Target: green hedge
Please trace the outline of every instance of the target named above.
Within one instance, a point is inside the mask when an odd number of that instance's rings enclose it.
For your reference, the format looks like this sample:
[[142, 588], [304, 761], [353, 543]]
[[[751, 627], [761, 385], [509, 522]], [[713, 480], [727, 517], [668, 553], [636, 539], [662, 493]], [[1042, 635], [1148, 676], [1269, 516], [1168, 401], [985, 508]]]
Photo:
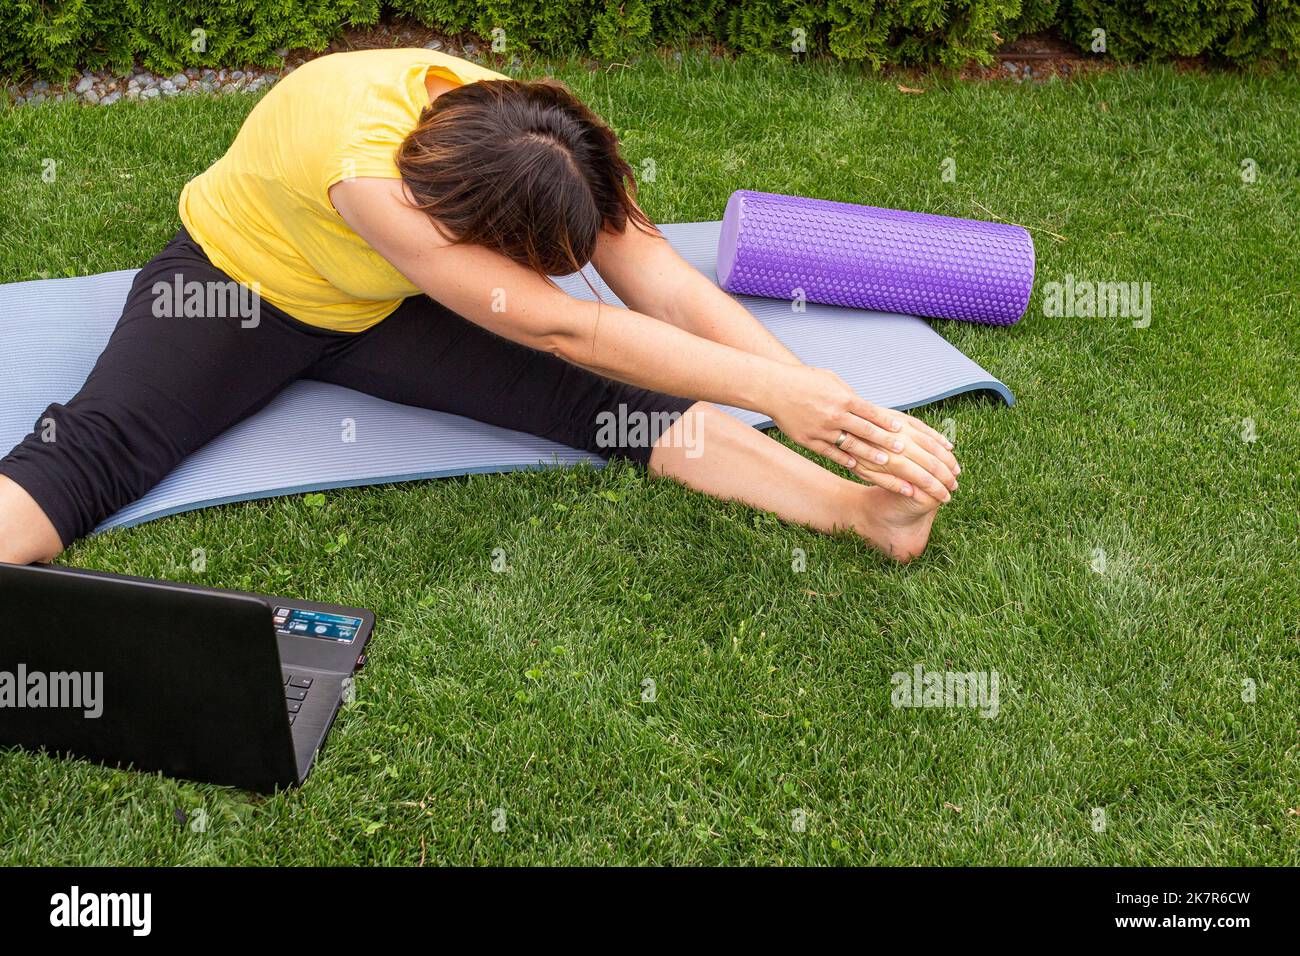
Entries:
[[0, 0], [0, 76], [9, 77], [31, 74], [62, 80], [79, 68], [128, 70], [136, 60], [153, 70], [172, 71], [187, 66], [271, 65], [278, 62], [277, 48], [324, 48], [345, 24], [370, 25], [379, 21], [381, 0], [80, 0]]
[[64, 79], [80, 68], [127, 70], [134, 61], [161, 72], [188, 66], [274, 65], [280, 48], [322, 49], [344, 26], [372, 26], [386, 13], [452, 33], [473, 33], [489, 39], [494, 28], [503, 29], [509, 48], [555, 54], [587, 52], [606, 59], [627, 58], [656, 44], [708, 38], [740, 51], [789, 54], [800, 39], [808, 51], [871, 64], [936, 62], [954, 67], [972, 59], [987, 63], [998, 44], [1054, 25], [1082, 50], [1091, 52], [1104, 30], [1105, 55], [1120, 59], [1205, 55], [1245, 63], [1263, 59], [1293, 61], [1300, 57], [1300, 0], [391, 0], [104, 0], [0, 0], [0, 77]]
[[1146, 0], [1069, 0], [1061, 26], [1065, 37], [1089, 51], [1097, 37], [1094, 31], [1103, 29], [1107, 55], [1126, 61], [1147, 57], [1186, 57], [1206, 54], [1242, 63], [1263, 59], [1295, 60], [1300, 54], [1300, 0], [1183, 0], [1179, 2], [1150, 2]]

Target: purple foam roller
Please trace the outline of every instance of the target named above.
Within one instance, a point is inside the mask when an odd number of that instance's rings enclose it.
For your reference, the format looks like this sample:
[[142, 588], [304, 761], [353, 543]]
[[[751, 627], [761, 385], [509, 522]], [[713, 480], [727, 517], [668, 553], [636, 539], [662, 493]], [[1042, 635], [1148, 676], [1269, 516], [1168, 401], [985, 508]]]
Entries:
[[801, 293], [809, 302], [999, 325], [1012, 325], [1025, 314], [1032, 289], [1035, 265], [1033, 241], [1027, 230], [1019, 226], [745, 190], [732, 193], [725, 211], [717, 259], [718, 284], [728, 292], [794, 300]]

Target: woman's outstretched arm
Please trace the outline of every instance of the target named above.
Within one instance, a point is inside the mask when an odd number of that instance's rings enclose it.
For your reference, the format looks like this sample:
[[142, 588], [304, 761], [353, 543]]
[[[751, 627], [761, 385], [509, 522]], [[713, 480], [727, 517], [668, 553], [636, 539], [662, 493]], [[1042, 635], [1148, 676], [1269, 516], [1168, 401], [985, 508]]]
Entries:
[[600, 275], [627, 306], [703, 338], [728, 345], [786, 364], [802, 364], [801, 360], [760, 323], [752, 314], [681, 257], [661, 235], [652, 235], [631, 224], [620, 234], [603, 229], [597, 242], [593, 263]]
[[[912, 486], [945, 503], [956, 484], [956, 463], [941, 436], [925, 427], [912, 428], [910, 418], [860, 399], [835, 373], [769, 357], [697, 335], [634, 310], [574, 299], [529, 269], [479, 245], [450, 245], [426, 214], [410, 205], [399, 180], [357, 179], [334, 184], [329, 196], [345, 222], [414, 285], [465, 318], [505, 338], [551, 354], [609, 378], [667, 394], [750, 409], [768, 415], [791, 439], [887, 489], [904, 493]], [[834, 445], [841, 433], [852, 437], [843, 450]]]
[[[662, 235], [647, 233], [631, 224], [621, 233], [601, 232], [592, 264], [623, 302], [635, 309], [703, 338], [722, 343], [786, 364], [801, 365], [802, 361], [738, 302], [679, 255]], [[931, 439], [935, 447], [929, 449], [944, 459], [950, 469], [956, 469], [956, 463], [949, 453], [952, 443], [917, 418], [897, 411], [894, 418], [903, 422], [905, 431]], [[878, 415], [888, 414], [884, 409]]]

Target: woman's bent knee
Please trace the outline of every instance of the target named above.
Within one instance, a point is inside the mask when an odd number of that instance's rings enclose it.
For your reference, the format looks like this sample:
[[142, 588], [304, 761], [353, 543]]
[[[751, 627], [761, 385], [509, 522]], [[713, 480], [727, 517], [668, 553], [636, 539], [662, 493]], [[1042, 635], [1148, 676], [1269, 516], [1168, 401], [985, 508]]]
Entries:
[[0, 562], [19, 564], [50, 561], [63, 550], [63, 544], [53, 524], [42, 508], [22, 486], [8, 477], [0, 475]]

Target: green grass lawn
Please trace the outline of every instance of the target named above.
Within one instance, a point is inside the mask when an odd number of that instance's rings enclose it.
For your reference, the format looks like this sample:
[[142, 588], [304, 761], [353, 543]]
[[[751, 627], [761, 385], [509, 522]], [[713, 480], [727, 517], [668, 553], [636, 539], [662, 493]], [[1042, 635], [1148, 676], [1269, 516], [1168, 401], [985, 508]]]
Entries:
[[[1295, 864], [1300, 861], [1300, 598], [1298, 594], [1297, 211], [1300, 207], [1300, 80], [1140, 69], [1036, 86], [908, 80], [927, 92], [903, 95], [894, 82], [831, 66], [692, 61], [592, 72], [576, 65], [556, 70], [617, 126], [634, 167], [653, 158], [657, 173], [640, 195], [658, 221], [718, 219], [730, 190], [745, 187], [1020, 223], [1035, 231], [1039, 281], [1028, 318], [1009, 330], [940, 322], [941, 332], [1016, 392], [1013, 409], [967, 397], [921, 411], [933, 425], [952, 418], [964, 473], [921, 561], [898, 568], [850, 538], [826, 538], [621, 468], [487, 476], [328, 493], [322, 507], [296, 497], [203, 510], [84, 541], [62, 559], [74, 565], [363, 605], [380, 619], [368, 664], [306, 788], [268, 798], [22, 753], [0, 753], [0, 851], [7, 862], [100, 864], [775, 863]], [[254, 99], [234, 96], [97, 107], [0, 108], [0, 282], [140, 266], [176, 231], [179, 188], [224, 151]], [[890, 675], [915, 666], [1000, 674], [1000, 713], [892, 708]], [[1065, 278], [1151, 283], [1152, 321], [1044, 317], [1039, 289]], [[206, 833], [177, 822], [176, 809], [206, 811]], [[207, 549], [207, 571], [190, 571], [191, 549]], [[504, 548], [511, 571], [491, 571], [492, 549]], [[57, 161], [55, 182], [41, 180], [44, 158]], [[1242, 182], [1242, 160], [1255, 161], [1257, 181]]]

